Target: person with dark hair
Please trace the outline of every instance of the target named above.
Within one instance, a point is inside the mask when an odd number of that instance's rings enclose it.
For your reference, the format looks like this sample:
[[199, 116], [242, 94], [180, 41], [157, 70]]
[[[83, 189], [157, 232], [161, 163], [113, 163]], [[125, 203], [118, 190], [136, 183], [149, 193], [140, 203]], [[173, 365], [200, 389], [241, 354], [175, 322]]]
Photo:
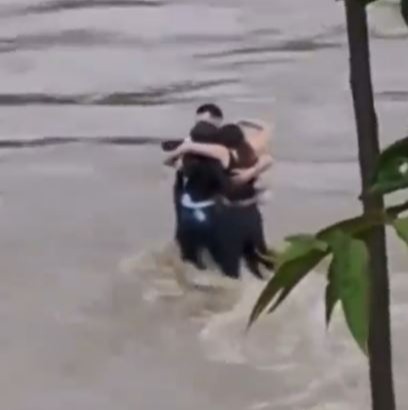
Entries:
[[[211, 103], [206, 103], [198, 107], [195, 113], [195, 124], [202, 122], [208, 123], [213, 125], [216, 127], [221, 127], [223, 120], [223, 113], [221, 109], [218, 105]], [[191, 134], [190, 137], [184, 139], [166, 140], [161, 143], [163, 151], [171, 151], [179, 147], [182, 143], [187, 141], [191, 141]]]
[[[192, 263], [199, 268], [205, 269], [205, 265], [202, 259], [203, 251], [208, 250], [214, 260], [218, 261], [217, 247], [213, 237], [217, 221], [218, 208], [217, 203], [217, 198], [222, 192], [229, 191], [231, 182], [226, 173], [228, 158], [221, 160], [204, 155], [202, 151], [198, 154], [191, 152], [182, 156], [180, 167], [177, 171], [177, 179], [174, 194], [176, 210], [176, 240], [179, 245], [183, 259]], [[207, 148], [216, 142], [218, 129], [215, 125], [202, 121], [194, 126], [190, 133], [192, 141], [202, 144]]]
[[[253, 148], [247, 141], [241, 127], [235, 124], [229, 124], [219, 129], [219, 139], [234, 153], [230, 165], [231, 173], [241, 170], [240, 179], [235, 181], [234, 189], [225, 192], [222, 198], [223, 208], [223, 215], [219, 219], [217, 225], [217, 231], [220, 238], [220, 252], [222, 256], [222, 264], [227, 271], [239, 273], [240, 255], [243, 255], [249, 270], [260, 277], [259, 264], [265, 262], [259, 258], [259, 253], [264, 255], [268, 252], [264, 233], [262, 216], [259, 210], [257, 200], [257, 190], [255, 185], [258, 175], [269, 167], [270, 159], [264, 156], [259, 160]], [[269, 264], [267, 268], [273, 268]]]
[[[215, 261], [226, 275], [237, 278], [239, 274], [240, 260], [244, 257], [250, 270], [257, 276], [261, 277], [258, 264], [260, 260], [256, 252], [266, 253], [266, 245], [264, 237], [261, 215], [257, 206], [254, 179], [270, 165], [269, 161], [259, 160], [252, 146], [246, 141], [245, 136], [240, 127], [234, 124], [227, 125], [218, 130], [202, 123], [198, 123], [191, 133], [192, 142], [185, 143], [173, 152], [167, 162], [171, 162], [182, 155], [183, 161], [182, 175], [189, 175], [187, 180], [191, 182], [191, 186], [185, 186], [185, 193], [183, 199], [191, 199], [190, 192], [196, 190], [208, 198], [209, 191], [205, 189], [206, 183], [213, 188], [210, 202], [201, 203], [209, 214], [209, 218], [204, 218], [203, 210], [197, 210], [197, 197], [191, 202], [180, 203], [179, 211], [190, 207], [196, 210], [189, 215], [201, 215], [203, 223], [193, 223], [179, 220], [177, 239], [181, 247], [184, 258], [194, 262], [197, 258], [197, 249], [207, 248]], [[195, 173], [191, 174], [185, 160], [192, 155], [200, 157], [201, 167], [194, 166], [189, 169], [195, 169]], [[240, 173], [238, 179], [231, 178], [231, 172], [235, 169], [241, 169], [246, 171]], [[186, 249], [190, 250], [191, 257], [185, 257]], [[203, 136], [206, 127], [209, 132]], [[222, 198], [222, 205], [218, 202]], [[184, 214], [189, 214], [185, 209]]]
[[211, 103], [207, 103], [202, 105], [197, 108], [196, 113], [196, 123], [198, 122], [205, 121], [211, 123], [219, 128], [222, 124], [223, 118], [223, 113], [220, 107], [216, 105]]
[[[193, 141], [199, 143], [206, 143], [215, 142], [210, 139], [214, 139], [218, 127], [222, 125], [223, 117], [223, 113], [221, 109], [218, 105], [211, 103], [207, 103], [199, 106], [195, 113], [195, 124], [190, 132], [190, 136], [186, 140]], [[175, 214], [175, 239], [179, 242], [180, 230], [181, 195], [182, 194], [183, 178], [183, 174], [181, 166], [176, 171], [175, 180], [173, 187], [173, 202]], [[174, 150], [184, 142], [180, 140], [168, 145]], [[163, 148], [168, 150], [165, 143]]]

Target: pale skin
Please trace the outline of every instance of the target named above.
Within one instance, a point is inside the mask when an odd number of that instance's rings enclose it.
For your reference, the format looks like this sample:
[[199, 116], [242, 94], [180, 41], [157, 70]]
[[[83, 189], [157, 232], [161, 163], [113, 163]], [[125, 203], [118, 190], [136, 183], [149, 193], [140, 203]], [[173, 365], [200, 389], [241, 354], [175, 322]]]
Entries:
[[[258, 161], [253, 167], [234, 170], [233, 182], [240, 184], [245, 183], [257, 177], [268, 169], [272, 164], [272, 157], [267, 153], [268, 143], [270, 135], [270, 127], [265, 123], [258, 120], [243, 120], [238, 122], [244, 133], [246, 141], [252, 148], [258, 157]], [[178, 161], [184, 154], [191, 153], [206, 156], [218, 160], [224, 168], [228, 167], [230, 159], [230, 153], [223, 145], [198, 143], [186, 141], [165, 158], [164, 163], [169, 166], [175, 166]]]
[[262, 154], [267, 154], [268, 148], [268, 143], [270, 139], [271, 133], [271, 128], [266, 122], [259, 120], [247, 119], [249, 120], [241, 120], [236, 123], [241, 127], [241, 128], [244, 133], [245, 138], [247, 142], [252, 148], [259, 158]]
[[239, 184], [244, 184], [256, 178], [271, 167], [273, 163], [272, 157], [268, 154], [263, 154], [258, 160], [256, 164], [252, 167], [244, 169], [238, 169], [233, 171], [234, 175], [232, 178], [233, 182]]

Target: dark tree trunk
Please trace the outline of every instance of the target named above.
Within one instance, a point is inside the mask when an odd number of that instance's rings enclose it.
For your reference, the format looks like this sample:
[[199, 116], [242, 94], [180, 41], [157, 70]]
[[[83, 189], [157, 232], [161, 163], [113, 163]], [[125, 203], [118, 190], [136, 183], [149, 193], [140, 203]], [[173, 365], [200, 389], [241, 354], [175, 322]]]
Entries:
[[[378, 156], [380, 151], [379, 146], [377, 120], [374, 104], [370, 65], [369, 42], [366, 10], [362, 0], [345, 0], [350, 59], [350, 78], [358, 136], [359, 158], [363, 192], [367, 189], [371, 181]], [[370, 267], [371, 279], [371, 297], [369, 351], [371, 391], [373, 410], [395, 410], [395, 402], [393, 386], [391, 345], [389, 285], [385, 236], [385, 230], [382, 226], [372, 230], [367, 240], [371, 257]], [[363, 197], [363, 207], [365, 212], [382, 209], [384, 206], [382, 197]]]
[[401, 5], [401, 13], [406, 24], [408, 25], [408, 0], [401, 0], [400, 7]]

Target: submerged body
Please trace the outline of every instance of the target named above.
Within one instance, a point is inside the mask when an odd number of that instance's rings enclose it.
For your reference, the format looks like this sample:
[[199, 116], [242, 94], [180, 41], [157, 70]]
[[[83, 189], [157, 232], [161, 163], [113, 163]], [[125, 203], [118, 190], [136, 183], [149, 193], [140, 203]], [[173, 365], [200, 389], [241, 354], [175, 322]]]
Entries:
[[[183, 166], [177, 172], [174, 196], [176, 215], [176, 239], [180, 246], [183, 259], [188, 261], [202, 269], [206, 268], [203, 258], [203, 251], [207, 251], [225, 275], [234, 278], [238, 278], [240, 273], [240, 264], [243, 257], [251, 273], [261, 278], [258, 253], [265, 253], [267, 249], [263, 229], [262, 218], [256, 203], [255, 178], [243, 184], [233, 184], [233, 171], [243, 164], [253, 166], [256, 161], [256, 157], [252, 152], [251, 147], [244, 149], [245, 155], [234, 156], [230, 153], [227, 167], [218, 160], [201, 155], [189, 153], [183, 157]], [[227, 145], [235, 145], [227, 140], [223, 142]], [[210, 136], [207, 137], [210, 145]]]

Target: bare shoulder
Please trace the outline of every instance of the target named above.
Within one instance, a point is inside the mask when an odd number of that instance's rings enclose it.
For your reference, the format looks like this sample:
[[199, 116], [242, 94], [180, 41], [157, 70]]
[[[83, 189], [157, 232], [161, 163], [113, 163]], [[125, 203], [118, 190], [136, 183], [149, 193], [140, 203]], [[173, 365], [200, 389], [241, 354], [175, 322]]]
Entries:
[[263, 129], [253, 127], [249, 124], [244, 123], [242, 124], [238, 124], [242, 131], [246, 140], [248, 140], [250, 139], [261, 132], [262, 130]]

